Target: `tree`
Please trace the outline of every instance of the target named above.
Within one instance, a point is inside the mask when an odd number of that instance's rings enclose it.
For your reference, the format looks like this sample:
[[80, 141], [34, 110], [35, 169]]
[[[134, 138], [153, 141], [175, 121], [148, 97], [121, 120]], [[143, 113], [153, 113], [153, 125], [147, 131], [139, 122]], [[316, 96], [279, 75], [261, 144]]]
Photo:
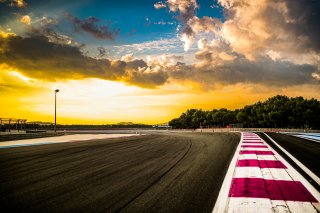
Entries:
[[243, 123], [245, 127], [262, 127], [303, 128], [320, 129], [320, 102], [315, 99], [308, 100], [301, 97], [290, 98], [286, 96], [277, 95], [268, 99], [264, 102], [258, 102], [254, 104], [245, 106], [244, 108], [235, 110], [234, 111], [223, 108], [218, 110], [214, 109], [210, 111], [204, 111], [200, 109], [189, 109], [178, 118], [171, 120], [169, 124], [174, 128], [198, 128], [201, 126], [218, 126], [222, 127], [232, 123]]

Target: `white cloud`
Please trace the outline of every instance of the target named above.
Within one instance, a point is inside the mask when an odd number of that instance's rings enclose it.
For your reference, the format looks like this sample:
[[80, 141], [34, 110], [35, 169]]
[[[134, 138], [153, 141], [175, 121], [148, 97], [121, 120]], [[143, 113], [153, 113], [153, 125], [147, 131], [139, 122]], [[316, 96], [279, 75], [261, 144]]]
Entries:
[[166, 4], [164, 4], [164, 3], [160, 1], [156, 3], [155, 2], [154, 7], [157, 9], [166, 8]]
[[182, 45], [181, 41], [177, 38], [172, 38], [170, 39], [161, 39], [157, 40], [131, 44], [119, 45], [108, 47], [109, 54], [107, 55], [112, 55], [115, 57], [125, 55], [130, 53], [134, 53], [137, 56], [142, 55], [163, 54], [168, 53], [177, 52], [181, 51], [181, 45]]

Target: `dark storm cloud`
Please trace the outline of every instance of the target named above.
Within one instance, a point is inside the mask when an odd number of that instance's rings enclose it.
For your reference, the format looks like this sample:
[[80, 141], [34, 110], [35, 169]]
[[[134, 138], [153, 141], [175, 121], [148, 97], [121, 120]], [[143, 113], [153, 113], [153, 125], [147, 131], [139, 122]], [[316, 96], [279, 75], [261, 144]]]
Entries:
[[[4, 63], [18, 70], [25, 75], [32, 78], [42, 79], [50, 81], [55, 81], [59, 79], [71, 79], [94, 78], [126, 82], [126, 83], [143, 87], [154, 87], [165, 83], [168, 77], [166, 73], [160, 70], [153, 70], [147, 69], [147, 64], [141, 60], [133, 60], [126, 62], [119, 60], [97, 59], [86, 56], [82, 53], [79, 47], [59, 43], [49, 42], [47, 37], [40, 35], [34, 35], [29, 37], [11, 36], [6, 38], [0, 36], [0, 64]], [[144, 67], [144, 69], [139, 69]]]
[[105, 39], [114, 40], [115, 36], [119, 33], [119, 29], [111, 30], [110, 31], [110, 26], [106, 25], [96, 25], [101, 21], [97, 18], [93, 17], [89, 17], [85, 19], [82, 20], [68, 13], [65, 13], [66, 18], [68, 18], [73, 23], [75, 30], [75, 32], [79, 32], [83, 31], [88, 33], [98, 39]]
[[247, 82], [252, 83], [264, 84], [268, 86], [272, 86], [281, 87], [298, 85], [314, 83], [315, 84], [320, 83], [312, 77], [312, 73], [316, 71], [317, 67], [308, 64], [298, 65], [289, 62], [281, 61], [274, 61], [269, 58], [259, 58], [254, 61], [250, 61], [244, 58], [240, 58], [230, 62], [226, 62], [222, 65], [217, 65], [210, 73], [210, 69], [204, 69], [200, 77], [202, 79], [207, 79], [211, 77], [215, 81], [220, 82], [224, 82], [228, 84], [241, 83]]
[[317, 67], [309, 64], [297, 65], [290, 62], [280, 61], [273, 61], [272, 59], [265, 57], [261, 57], [254, 61], [250, 61], [243, 57], [238, 57], [237, 59], [230, 61], [225, 61], [212, 66], [207, 64], [201, 67], [197, 67], [180, 63], [175, 66], [175, 70], [171, 74], [171, 78], [179, 80], [192, 80], [199, 83], [208, 88], [213, 87], [218, 84], [230, 85], [240, 83], [247, 83], [260, 84], [271, 87], [282, 87], [309, 84], [319, 85], [319, 81], [312, 76], [317, 71]]
[[294, 20], [292, 23], [288, 24], [288, 29], [296, 35], [296, 37], [303, 37], [307, 38], [304, 43], [304, 47], [310, 49], [320, 52], [320, 0], [309, 0], [305, 1], [297, 0], [285, 0], [288, 10], [288, 14], [289, 20]]

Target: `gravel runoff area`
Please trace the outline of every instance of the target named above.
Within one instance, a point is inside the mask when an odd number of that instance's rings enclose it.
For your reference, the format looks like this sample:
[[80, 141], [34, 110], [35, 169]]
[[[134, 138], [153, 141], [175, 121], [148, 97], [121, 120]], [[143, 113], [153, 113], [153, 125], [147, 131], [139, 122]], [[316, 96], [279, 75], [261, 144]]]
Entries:
[[67, 143], [0, 149], [0, 202], [1, 208], [11, 212], [19, 211], [28, 212], [34, 211], [57, 212], [83, 211], [97, 212], [211, 212], [230, 162], [240, 139], [240, 133], [166, 133], [122, 138], [106, 139]]

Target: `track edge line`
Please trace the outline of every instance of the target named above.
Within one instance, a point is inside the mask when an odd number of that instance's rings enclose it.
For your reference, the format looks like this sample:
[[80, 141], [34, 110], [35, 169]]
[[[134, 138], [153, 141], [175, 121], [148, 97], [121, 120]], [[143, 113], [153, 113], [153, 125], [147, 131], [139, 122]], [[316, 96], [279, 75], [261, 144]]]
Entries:
[[230, 188], [234, 172], [235, 172], [235, 168], [239, 155], [240, 155], [241, 143], [243, 139], [243, 132], [241, 132], [241, 135], [240, 140], [234, 155], [231, 161], [227, 172], [225, 176], [224, 180], [220, 189], [219, 194], [213, 209], [212, 212], [212, 213], [216, 213], [225, 212], [227, 204], [229, 191], [230, 191]]
[[302, 163], [287, 151], [280, 145], [267, 134], [263, 132], [263, 134], [264, 134], [269, 138], [272, 143], [273, 143], [282, 151], [290, 158], [305, 172], [319, 185], [320, 185], [320, 178], [316, 175], [310, 170]]

